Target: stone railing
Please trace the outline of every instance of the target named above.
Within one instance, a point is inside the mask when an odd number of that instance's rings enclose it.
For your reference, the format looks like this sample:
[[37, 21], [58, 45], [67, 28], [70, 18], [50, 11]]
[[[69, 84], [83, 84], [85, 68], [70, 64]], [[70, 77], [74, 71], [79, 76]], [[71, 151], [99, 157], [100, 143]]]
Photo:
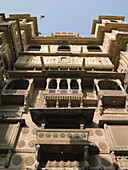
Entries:
[[101, 90], [97, 93], [101, 96], [125, 96], [126, 98], [126, 94], [127, 95], [125, 91], [119, 90]]
[[70, 100], [68, 99], [73, 100], [82, 100], [83, 96], [83, 94], [81, 90], [73, 89], [68, 90], [70, 89], [48, 89], [43, 93], [44, 95], [46, 100], [51, 100], [51, 99], [55, 100], [59, 99], [57, 100]]

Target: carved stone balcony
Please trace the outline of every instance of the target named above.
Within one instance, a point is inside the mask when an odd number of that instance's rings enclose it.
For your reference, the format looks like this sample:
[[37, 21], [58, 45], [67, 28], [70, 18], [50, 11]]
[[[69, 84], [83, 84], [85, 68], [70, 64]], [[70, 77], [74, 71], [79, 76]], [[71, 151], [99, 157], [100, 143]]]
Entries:
[[82, 145], [89, 144], [88, 138], [89, 136], [89, 131], [85, 130], [77, 129], [79, 130], [65, 129], [67, 130], [57, 129], [59, 130], [55, 129], [40, 129], [42, 130], [37, 130], [36, 134], [37, 136], [37, 144], [53, 144], [60, 145], [60, 144], [62, 145], [67, 144], [78, 145]]
[[75, 100], [82, 100], [83, 95], [82, 90], [72, 89], [68, 90], [70, 89], [48, 89], [44, 91], [44, 95], [46, 100], [52, 100], [50, 99], [54, 100], [58, 100], [56, 99], [61, 100], [70, 100], [68, 99]]
[[21, 105], [19, 106], [24, 105], [26, 107], [28, 107], [29, 101], [32, 95], [33, 87], [33, 79], [10, 79], [2, 90], [1, 94], [2, 104], [10, 104]]

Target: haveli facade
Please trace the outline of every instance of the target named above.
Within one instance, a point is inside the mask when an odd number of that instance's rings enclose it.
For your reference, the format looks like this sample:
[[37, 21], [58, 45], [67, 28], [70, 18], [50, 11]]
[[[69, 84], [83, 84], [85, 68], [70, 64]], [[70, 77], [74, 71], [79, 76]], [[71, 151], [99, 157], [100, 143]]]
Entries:
[[124, 22], [124, 17], [120, 16], [101, 16], [96, 20], [93, 21], [92, 31], [93, 37], [82, 37], [73, 33], [56, 32], [50, 36], [39, 36], [37, 21], [37, 17], [32, 17], [28, 14], [17, 14], [11, 15], [6, 19], [4, 14], [0, 14], [0, 169], [37, 169], [41, 170], [46, 169], [67, 169], [72, 170], [83, 169], [97, 170], [102, 169], [109, 170], [118, 169], [123, 170], [128, 167], [128, 102], [127, 104], [128, 82], [128, 24]]

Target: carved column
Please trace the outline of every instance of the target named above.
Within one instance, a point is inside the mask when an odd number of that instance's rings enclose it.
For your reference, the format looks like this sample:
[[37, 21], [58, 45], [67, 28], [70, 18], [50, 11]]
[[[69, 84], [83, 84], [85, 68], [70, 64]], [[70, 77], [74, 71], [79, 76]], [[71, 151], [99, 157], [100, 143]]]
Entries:
[[40, 144], [36, 145], [36, 153], [35, 158], [36, 156], [37, 161], [39, 161], [39, 153], [40, 145], [38, 145]]
[[41, 62], [42, 70], [45, 70], [45, 66], [44, 61], [42, 55], [40, 58]]
[[59, 77], [57, 80], [57, 90], [55, 91], [59, 92], [60, 88], [60, 83], [61, 79]]
[[87, 170], [88, 170], [89, 166], [89, 164], [87, 160], [88, 158], [88, 149], [89, 147], [88, 146], [84, 146], [84, 168]]
[[123, 87], [121, 82], [119, 81], [121, 80], [118, 80], [116, 81], [118, 85], [121, 89], [123, 91], [125, 91]]
[[71, 88], [70, 83], [71, 85], [71, 79], [67, 79], [68, 88], [68, 92], [71, 92]]
[[44, 104], [43, 105], [45, 109], [47, 106], [46, 98], [44, 98]]
[[116, 158], [113, 150], [111, 153], [111, 155], [112, 159], [114, 168], [116, 169], [114, 170], [117, 170], [119, 167], [117, 163]]
[[79, 88], [79, 91], [81, 94], [82, 90], [81, 83], [81, 79], [77, 79], [78, 84]]
[[56, 108], [59, 108], [59, 102], [57, 98], [56, 104]]
[[82, 69], [84, 72], [85, 68], [85, 58], [83, 58], [82, 65]]
[[8, 168], [12, 154], [12, 151], [10, 149], [7, 154], [6, 160], [4, 165], [6, 169], [7, 168]]
[[71, 100], [69, 95], [68, 107], [69, 108], [71, 108]]
[[40, 144], [36, 145], [36, 154], [35, 152], [36, 155], [35, 156], [37, 160], [37, 162], [35, 166], [36, 169], [38, 169], [39, 165], [39, 153], [40, 145], [38, 145]]
[[50, 78], [47, 78], [46, 83], [46, 89], [44, 90], [48, 91], [49, 83], [51, 80]]

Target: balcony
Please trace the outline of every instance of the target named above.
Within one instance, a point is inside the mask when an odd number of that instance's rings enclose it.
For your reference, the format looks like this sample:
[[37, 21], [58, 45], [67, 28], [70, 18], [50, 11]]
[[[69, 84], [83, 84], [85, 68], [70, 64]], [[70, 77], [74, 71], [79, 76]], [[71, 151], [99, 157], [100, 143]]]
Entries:
[[33, 89], [33, 79], [10, 79], [7, 83], [2, 90], [1, 94], [2, 104], [5, 105], [5, 104], [8, 105], [18, 105], [28, 107], [29, 101], [29, 100], [31, 97]]
[[58, 100], [56, 99], [61, 100], [70, 100], [68, 99], [75, 100], [82, 100], [83, 94], [81, 90], [73, 89], [68, 90], [70, 89], [48, 89], [44, 91], [44, 96], [46, 100], [52, 100], [50, 99], [54, 100]]
[[61, 129], [56, 130], [58, 129], [40, 129], [42, 130], [37, 130], [36, 134], [37, 138], [37, 144], [52, 144], [50, 145], [54, 144], [58, 145], [62, 144], [61, 145], [67, 144], [78, 145], [82, 145], [89, 144], [88, 138], [89, 136], [89, 131], [85, 130], [79, 130], [81, 129], [76, 130], [68, 129], [64, 130], [64, 129], [59, 130]]

